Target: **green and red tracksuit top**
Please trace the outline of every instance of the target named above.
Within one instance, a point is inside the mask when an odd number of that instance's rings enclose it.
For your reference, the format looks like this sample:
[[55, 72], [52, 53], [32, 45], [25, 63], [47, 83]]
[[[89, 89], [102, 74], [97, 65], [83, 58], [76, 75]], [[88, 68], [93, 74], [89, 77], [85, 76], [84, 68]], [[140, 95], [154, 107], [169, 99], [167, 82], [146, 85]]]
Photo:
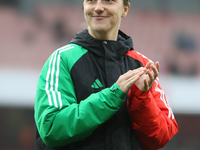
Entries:
[[146, 150], [154, 150], [162, 147], [178, 132], [178, 127], [172, 111], [167, 101], [164, 93], [159, 84], [159, 78], [157, 77], [151, 88], [147, 92], [143, 92], [134, 84], [127, 94], [123, 93], [116, 83], [119, 76], [129, 71], [146, 65], [150, 60], [133, 49], [132, 39], [121, 31], [119, 30], [117, 41], [102, 40], [98, 40], [94, 38], [89, 34], [87, 28], [77, 34], [77, 36], [67, 45], [53, 52], [44, 65], [38, 80], [35, 103], [35, 119], [37, 130], [36, 140], [37, 148], [41, 150], [61, 149], [66, 150]]

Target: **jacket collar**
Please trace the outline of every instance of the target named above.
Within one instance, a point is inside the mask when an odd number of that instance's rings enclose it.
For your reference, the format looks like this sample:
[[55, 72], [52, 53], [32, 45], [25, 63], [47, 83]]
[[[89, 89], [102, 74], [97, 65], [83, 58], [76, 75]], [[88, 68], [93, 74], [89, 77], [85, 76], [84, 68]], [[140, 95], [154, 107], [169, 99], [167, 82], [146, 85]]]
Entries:
[[94, 38], [89, 34], [87, 29], [86, 29], [82, 31], [78, 33], [77, 33], [76, 37], [69, 43], [72, 43], [77, 44], [97, 55], [103, 57], [114, 59], [117, 59], [124, 55], [129, 50], [133, 50], [133, 43], [131, 37], [126, 35], [126, 34], [119, 30], [118, 35], [118, 39], [117, 41], [105, 40], [99, 40]]

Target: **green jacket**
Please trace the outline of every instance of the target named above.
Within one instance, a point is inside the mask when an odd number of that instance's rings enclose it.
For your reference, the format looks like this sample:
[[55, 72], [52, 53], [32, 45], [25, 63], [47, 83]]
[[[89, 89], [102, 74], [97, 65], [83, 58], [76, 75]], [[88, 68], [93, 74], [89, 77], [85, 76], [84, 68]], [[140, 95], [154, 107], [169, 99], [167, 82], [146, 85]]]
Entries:
[[140, 91], [134, 84], [127, 94], [123, 93], [116, 83], [119, 76], [125, 73], [129, 70], [133, 70], [146, 65], [150, 60], [133, 49], [132, 39], [119, 30], [118, 41], [109, 41], [97, 40], [90, 36], [87, 30], [83, 30], [67, 45], [57, 50], [49, 57], [42, 70], [38, 80], [35, 104], [35, 119], [37, 130], [36, 142], [38, 150], [130, 150], [154, 150], [163, 147], [174, 135], [178, 130], [177, 124], [171, 109], [168, 104], [165, 95], [158, 82], [159, 79], [157, 78], [151, 88], [146, 92]]
[[[36, 125], [41, 137], [45, 144], [51, 147], [61, 146], [77, 141], [81, 140], [89, 136], [95, 129], [106, 121], [114, 115], [119, 109], [124, 102], [124, 99], [126, 94], [122, 92], [115, 82], [111, 87], [104, 88], [106, 87], [98, 80], [100, 79], [94, 77], [93, 83], [88, 83], [86, 73], [81, 71], [79, 72], [82, 78], [86, 78], [85, 83], [89, 85], [93, 93], [86, 98], [78, 102], [73, 80], [71, 76], [71, 71], [74, 66], [80, 58], [84, 56], [89, 51], [76, 44], [69, 44], [55, 51], [49, 58], [46, 62], [42, 70], [38, 80], [36, 96], [35, 107], [35, 117]], [[84, 91], [84, 87], [79, 87]], [[96, 90], [100, 90], [99, 92], [95, 93]]]

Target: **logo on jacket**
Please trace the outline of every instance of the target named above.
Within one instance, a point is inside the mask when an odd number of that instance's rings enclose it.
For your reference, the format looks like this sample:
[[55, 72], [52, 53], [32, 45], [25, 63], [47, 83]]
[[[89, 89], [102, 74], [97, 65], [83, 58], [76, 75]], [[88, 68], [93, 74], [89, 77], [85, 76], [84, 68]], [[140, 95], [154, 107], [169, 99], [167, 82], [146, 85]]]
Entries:
[[98, 80], [100, 79], [96, 79], [92, 86], [91, 87], [96, 89], [104, 87], [103, 86], [103, 84]]

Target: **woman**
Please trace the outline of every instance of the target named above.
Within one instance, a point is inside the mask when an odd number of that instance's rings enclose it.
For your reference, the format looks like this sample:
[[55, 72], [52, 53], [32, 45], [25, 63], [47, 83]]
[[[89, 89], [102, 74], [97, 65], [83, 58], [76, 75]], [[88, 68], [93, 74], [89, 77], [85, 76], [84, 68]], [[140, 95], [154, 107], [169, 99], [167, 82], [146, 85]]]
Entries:
[[69, 44], [57, 50], [49, 57], [42, 70], [38, 81], [35, 105], [35, 119], [38, 132], [37, 135], [37, 147], [42, 150], [47, 149], [87, 150], [139, 150], [143, 149], [152, 150], [157, 149], [162, 147], [175, 135], [178, 130], [177, 124], [171, 109], [167, 103], [165, 95], [158, 82], [159, 63], [154, 64], [144, 56], [133, 50], [133, 44], [131, 38], [119, 30], [121, 19], [127, 16], [130, 5], [129, 0], [84, 0], [83, 5], [85, 19], [88, 25], [88, 28], [79, 33]]

